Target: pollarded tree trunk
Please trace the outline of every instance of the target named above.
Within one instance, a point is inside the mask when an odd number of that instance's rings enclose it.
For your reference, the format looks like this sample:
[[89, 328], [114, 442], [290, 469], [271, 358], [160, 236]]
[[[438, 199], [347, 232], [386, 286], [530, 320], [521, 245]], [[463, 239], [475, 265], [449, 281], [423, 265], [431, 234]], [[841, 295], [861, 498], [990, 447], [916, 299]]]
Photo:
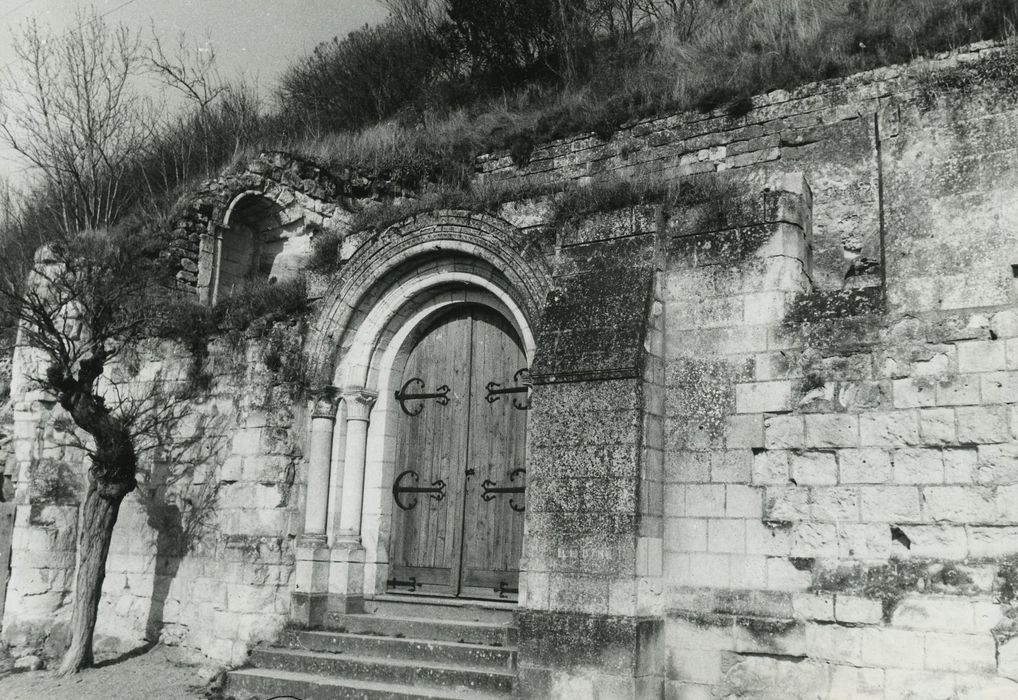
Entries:
[[101, 376], [105, 358], [101, 355], [83, 362], [77, 378], [55, 371], [50, 373], [50, 385], [58, 389], [60, 403], [77, 425], [91, 435], [95, 444], [89, 471], [89, 487], [81, 513], [78, 542], [79, 552], [71, 630], [71, 642], [59, 669], [60, 675], [76, 672], [93, 664], [93, 636], [113, 529], [124, 497], [136, 487], [137, 455], [129, 422], [112, 415], [105, 402], [93, 389], [96, 379]]
[[113, 531], [124, 495], [117, 496], [115, 492], [105, 496], [92, 478], [91, 478], [79, 525], [79, 560], [76, 578], [70, 645], [62, 661], [59, 671], [61, 675], [76, 672], [93, 664], [93, 636], [105, 573], [105, 568]]

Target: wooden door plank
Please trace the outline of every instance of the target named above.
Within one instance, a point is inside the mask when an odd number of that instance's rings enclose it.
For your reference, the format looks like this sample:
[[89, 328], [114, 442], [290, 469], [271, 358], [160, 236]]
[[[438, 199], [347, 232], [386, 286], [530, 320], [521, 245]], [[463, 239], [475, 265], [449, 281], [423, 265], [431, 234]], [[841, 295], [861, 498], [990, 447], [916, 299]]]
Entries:
[[401, 387], [411, 378], [418, 378], [425, 384], [411, 386], [407, 391], [429, 393], [435, 392], [443, 385], [449, 386], [448, 404], [444, 405], [433, 399], [407, 402], [410, 410], [423, 409], [416, 415], [410, 416], [400, 411], [397, 418], [397, 439], [394, 478], [411, 469], [419, 475], [417, 481], [407, 480], [403, 486], [431, 487], [434, 481], [442, 481], [445, 485], [444, 499], [437, 500], [426, 494], [403, 494], [406, 502], [416, 498], [417, 504], [412, 510], [402, 510], [394, 504], [390, 542], [390, 576], [403, 580], [414, 577], [422, 586], [421, 593], [454, 593], [458, 583], [457, 575], [459, 510], [463, 487], [462, 465], [466, 459], [467, 440], [466, 433], [469, 388], [470, 314], [458, 313], [441, 318], [429, 327], [411, 350], [399, 383]]
[[464, 524], [464, 569], [461, 581], [463, 589], [475, 595], [483, 591], [495, 598], [497, 583], [504, 582], [508, 588], [517, 588], [519, 561], [521, 556], [523, 513], [511, 509], [510, 499], [519, 507], [524, 505], [525, 494], [492, 494], [490, 501], [483, 500], [484, 482], [494, 483], [497, 489], [525, 484], [525, 477], [510, 481], [511, 472], [524, 466], [523, 449], [525, 445], [526, 411], [514, 408], [513, 399], [525, 402], [525, 394], [503, 394], [491, 402], [486, 401], [488, 383], [494, 381], [507, 388], [514, 385], [513, 375], [526, 364], [525, 355], [512, 327], [503, 317], [491, 311], [477, 313], [474, 329], [473, 356], [471, 385], [474, 398], [470, 405], [471, 426], [468, 459], [476, 474], [467, 482]]

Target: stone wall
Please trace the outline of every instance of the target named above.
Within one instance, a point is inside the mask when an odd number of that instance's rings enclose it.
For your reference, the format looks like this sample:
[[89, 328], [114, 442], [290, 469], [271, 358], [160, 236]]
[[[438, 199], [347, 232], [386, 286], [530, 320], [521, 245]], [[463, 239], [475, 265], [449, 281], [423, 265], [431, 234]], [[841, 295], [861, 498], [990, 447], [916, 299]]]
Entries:
[[[221, 664], [241, 664], [252, 641], [274, 637], [287, 618], [295, 537], [301, 524], [306, 476], [302, 459], [304, 406], [295, 400], [301, 391], [265, 366], [266, 340], [234, 338], [213, 343], [203, 369], [209, 385], [198, 397], [171, 401], [173, 417], [163, 426], [173, 439], [143, 457], [140, 485], [122, 504], [111, 547], [96, 630], [99, 641], [127, 649], [146, 640], [178, 644]], [[20, 350], [16, 357], [13, 403], [18, 507], [13, 545], [13, 565], [2, 628], [3, 638], [16, 655], [41, 652], [50, 657], [60, 654], [66, 643], [74, 575], [78, 506], [84, 495], [87, 460], [65, 414], [49, 397], [31, 389], [25, 378], [31, 375], [32, 357]], [[155, 386], [168, 393], [194, 380], [193, 356], [172, 342], [149, 345], [113, 369], [108, 377], [122, 392], [140, 394]], [[277, 328], [272, 336], [300, 334], [300, 326]]]
[[[852, 76], [754, 96], [750, 112], [734, 118], [720, 110], [710, 113], [689, 112], [636, 122], [623, 128], [606, 141], [590, 134], [559, 140], [535, 149], [526, 165], [518, 169], [509, 154], [493, 154], [479, 160], [479, 180], [493, 186], [544, 187], [620, 179], [661, 179], [674, 181], [687, 176], [715, 173], [759, 173], [782, 172], [805, 174], [815, 197], [813, 278], [819, 288], [840, 289], [847, 281], [855, 286], [876, 285], [881, 277], [881, 224], [880, 141], [897, 133], [900, 106], [930, 97], [931, 77], [999, 54], [999, 47], [986, 43], [971, 46], [964, 52], [904, 66], [892, 66]], [[996, 132], [995, 139], [1007, 139], [1009, 131]], [[976, 89], [984, 81], [977, 77], [969, 89]], [[993, 100], [991, 89], [980, 100]]]
[[[470, 224], [470, 242], [526, 252], [489, 279], [539, 280], [523, 287], [544, 290], [543, 266], [552, 270], [551, 293], [526, 308], [540, 313], [529, 442], [526, 540], [521, 578], [520, 663], [522, 688], [536, 696], [679, 697], [1014, 697], [1018, 690], [1018, 642], [1012, 641], [1018, 583], [1018, 313], [1015, 309], [1018, 226], [1018, 100], [1012, 87], [1013, 51], [979, 45], [962, 54], [756, 97], [748, 115], [683, 114], [631, 124], [606, 142], [584, 135], [542, 146], [522, 169], [500, 154], [480, 159], [478, 180], [517, 188], [651, 179], [678, 187], [664, 200], [558, 221], [554, 196], [510, 203]], [[224, 662], [240, 663], [250, 642], [271, 637], [286, 618], [304, 502], [306, 406], [298, 391], [264, 367], [263, 348], [252, 339], [240, 358], [224, 344], [210, 354], [211, 389], [191, 410], [207, 451], [187, 478], [171, 483], [172, 458], [150, 464], [160, 508], [137, 499], [126, 504], [109, 564], [100, 631], [121, 637], [161, 635]], [[200, 192], [179, 224], [182, 283], [198, 290], [202, 245], [245, 192], [272, 199], [309, 238], [320, 226], [344, 232], [338, 269], [318, 286], [341, 291], [304, 342], [323, 357], [339, 354], [339, 318], [365, 319], [371, 310], [351, 306], [385, 290], [384, 271], [418, 238], [451, 266], [468, 257], [464, 245], [449, 253], [470, 212], [436, 212], [381, 232], [349, 232], [349, 201], [371, 184], [331, 176], [302, 161], [269, 153]], [[57, 643], [70, 587], [82, 457], [61, 445], [62, 423], [48, 402], [21, 385], [13, 390], [14, 447], [20, 505], [4, 636], [22, 650]], [[131, 377], [182, 376], [187, 357], [145, 359]], [[205, 499], [217, 504], [187, 549], [182, 517]]]
[[[725, 227], [688, 226], [680, 219], [669, 232], [666, 302], [668, 398], [665, 509], [665, 625], [668, 697], [1003, 698], [1018, 694], [1014, 633], [1014, 563], [1018, 548], [1014, 477], [1018, 462], [1012, 341], [1018, 331], [1013, 267], [1018, 223], [1018, 107], [1012, 89], [981, 80], [985, 68], [974, 65], [955, 74], [979, 84], [978, 94], [904, 92], [873, 104], [874, 158], [862, 181], [875, 185], [877, 211], [870, 234], [875, 258], [886, 263], [881, 285], [832, 288], [822, 266], [831, 205], [823, 191], [786, 205], [784, 249], [764, 251], [751, 231], [731, 221]], [[839, 126], [814, 131], [815, 149], [837, 161], [849, 135]], [[847, 170], [838, 185], [846, 193], [861, 183]], [[811, 188], [817, 171], [804, 168]]]

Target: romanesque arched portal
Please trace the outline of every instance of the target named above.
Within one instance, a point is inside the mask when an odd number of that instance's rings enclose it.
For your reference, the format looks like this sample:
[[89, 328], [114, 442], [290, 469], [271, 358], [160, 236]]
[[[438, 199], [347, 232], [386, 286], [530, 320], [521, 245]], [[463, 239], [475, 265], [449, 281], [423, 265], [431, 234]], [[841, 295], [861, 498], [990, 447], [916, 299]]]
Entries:
[[528, 409], [527, 368], [535, 353], [534, 322], [549, 285], [545, 262], [522, 246], [522, 235], [500, 220], [458, 211], [419, 217], [401, 228], [392, 228], [364, 244], [343, 269], [342, 279], [331, 289], [310, 340], [309, 361], [323, 380], [313, 419], [304, 551], [319, 580], [327, 579], [330, 605], [354, 609], [363, 595], [394, 590], [409, 593], [514, 599], [517, 594], [525, 507], [525, 452]]

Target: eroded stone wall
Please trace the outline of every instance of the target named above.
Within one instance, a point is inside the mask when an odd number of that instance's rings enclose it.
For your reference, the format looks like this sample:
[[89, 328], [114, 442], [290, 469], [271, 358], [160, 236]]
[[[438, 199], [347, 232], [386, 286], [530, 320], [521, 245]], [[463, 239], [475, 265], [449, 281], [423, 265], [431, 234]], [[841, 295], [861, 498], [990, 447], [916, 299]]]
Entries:
[[[219, 664], [241, 664], [252, 642], [273, 637], [286, 621], [294, 562], [294, 539], [302, 523], [305, 484], [302, 392], [264, 362], [269, 342], [256, 338], [215, 341], [200, 368], [187, 350], [172, 342], [153, 343], [112, 369], [110, 377], [121, 393], [143, 396], [155, 386], [164, 394], [158, 403], [173, 406], [161, 430], [170, 438], [142, 456], [143, 475], [137, 489], [124, 500], [113, 536], [96, 630], [99, 641], [127, 649], [146, 640], [180, 645]], [[19, 503], [13, 545], [13, 566], [1, 632], [16, 656], [40, 652], [51, 657], [62, 652], [71, 611], [78, 510], [86, 484], [87, 459], [67, 417], [54, 402], [25, 381], [35, 367], [28, 353], [18, 352], [13, 390], [15, 475]], [[300, 335], [300, 325], [275, 328], [272, 336]], [[177, 400], [174, 391], [194, 391], [191, 382], [204, 382], [202, 389]]]
[[[666, 288], [668, 391], [665, 511], [665, 627], [668, 697], [1003, 698], [1018, 695], [1014, 626], [1014, 563], [1018, 550], [1015, 480], [1018, 461], [1013, 339], [1018, 331], [1013, 265], [1018, 234], [1018, 156], [1014, 139], [1018, 110], [1012, 90], [982, 80], [972, 70], [978, 93], [901, 94], [876, 109], [876, 156], [862, 181], [846, 170], [842, 190], [876, 181], [878, 216], [867, 231], [886, 270], [880, 285], [832, 289], [822, 270], [824, 222], [831, 212], [822, 187], [812, 202], [813, 227], [788, 219], [785, 250], [763, 253], [746, 228], [672, 230]], [[845, 136], [837, 130], [818, 132], [816, 148], [837, 160]]]
[[[479, 181], [539, 185], [651, 179], [688, 186], [692, 178], [720, 183], [715, 196], [590, 214], [554, 229], [554, 195], [505, 205], [497, 212], [554, 272], [539, 333], [528, 461], [527, 535], [521, 584], [520, 663], [524, 691], [540, 696], [753, 697], [1014, 697], [1018, 667], [1012, 624], [1018, 579], [1018, 412], [1018, 326], [1014, 267], [1018, 232], [1018, 105], [1001, 72], [980, 69], [1004, 55], [983, 45], [959, 56], [761, 96], [746, 116], [681, 114], [634, 124], [606, 142], [581, 136], [539, 148], [524, 169], [499, 156], [481, 159]], [[214, 382], [192, 411], [213, 438], [187, 481], [165, 486], [167, 508], [153, 510], [137, 499], [125, 504], [109, 568], [100, 629], [120, 637], [160, 634], [224, 662], [241, 662], [251, 641], [269, 638], [285, 618], [304, 490], [304, 407], [251, 341], [241, 359], [222, 346], [208, 360]], [[21, 506], [4, 636], [25, 650], [58, 638], [50, 620], [66, 618], [82, 460], [59, 445], [62, 425], [46, 400], [23, 387], [14, 394], [14, 449]], [[198, 287], [198, 240], [246, 187], [289, 211], [289, 220], [344, 229], [351, 217], [343, 205], [355, 185], [331, 180], [310, 166], [272, 154], [210, 186], [180, 225], [182, 283]], [[159, 553], [184, 530], [177, 516], [212, 494], [217, 508], [189, 549]], [[400, 226], [384, 232], [347, 232], [331, 284], [345, 283], [341, 264], [373, 240], [400, 241]], [[436, 256], [463, 211], [433, 219]], [[168, 372], [188, 359], [143, 363], [142, 372]], [[332, 326], [320, 328], [320, 343], [335, 341]]]

